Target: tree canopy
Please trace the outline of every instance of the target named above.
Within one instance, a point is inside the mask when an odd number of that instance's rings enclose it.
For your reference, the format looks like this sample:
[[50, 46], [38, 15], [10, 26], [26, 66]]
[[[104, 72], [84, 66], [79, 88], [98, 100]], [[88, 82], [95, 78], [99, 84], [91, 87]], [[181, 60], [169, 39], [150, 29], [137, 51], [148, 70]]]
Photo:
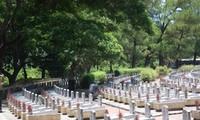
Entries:
[[82, 76], [85, 73], [90, 71], [94, 67], [105, 65], [110, 67], [110, 72], [112, 72], [112, 65], [125, 66], [129, 67], [144, 66], [154, 67], [157, 65], [168, 65], [173, 61], [183, 58], [194, 58], [194, 63], [199, 56], [200, 47], [199, 30], [199, 11], [200, 5], [198, 0], [150, 0], [117, 0], [68, 0], [64, 1], [50, 0], [29, 0], [25, 1], [17, 0], [5, 0], [0, 3], [0, 72], [4, 74], [9, 80], [10, 84], [14, 83], [20, 70], [23, 69], [24, 73], [24, 78], [27, 78], [26, 69], [29, 67], [39, 67], [41, 70], [41, 77], [45, 78], [45, 71], [48, 71], [51, 77], [67, 77], [72, 78], [76, 75]]

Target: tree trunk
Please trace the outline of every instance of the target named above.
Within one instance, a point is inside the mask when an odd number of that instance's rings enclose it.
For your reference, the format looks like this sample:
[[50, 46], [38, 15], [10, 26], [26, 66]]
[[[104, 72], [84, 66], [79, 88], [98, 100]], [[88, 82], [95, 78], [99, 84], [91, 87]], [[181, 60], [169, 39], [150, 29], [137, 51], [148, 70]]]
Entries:
[[160, 50], [159, 52], [159, 56], [158, 54], [159, 60], [159, 66], [164, 66], [165, 62], [164, 64], [164, 58]]
[[45, 68], [43, 64], [42, 70], [42, 74], [41, 78], [44, 79], [45, 79]]
[[134, 68], [136, 63], [136, 57], [134, 53], [132, 53], [132, 54], [131, 67]]
[[110, 69], [110, 73], [113, 73], [112, 62], [110, 60], [110, 66], [109, 64]]
[[136, 41], [138, 40], [134, 39], [134, 45], [132, 55], [131, 65], [133, 69], [135, 66], [137, 57], [136, 59], [137, 56], [136, 55], [136, 50], [137, 42]]
[[148, 54], [145, 58], [145, 60], [144, 67], [148, 66], [150, 63], [151, 58]]
[[27, 79], [27, 77], [26, 66], [23, 66], [24, 78], [26, 81]]
[[193, 61], [193, 65], [197, 65], [196, 64], [197, 52], [195, 47], [195, 49]]

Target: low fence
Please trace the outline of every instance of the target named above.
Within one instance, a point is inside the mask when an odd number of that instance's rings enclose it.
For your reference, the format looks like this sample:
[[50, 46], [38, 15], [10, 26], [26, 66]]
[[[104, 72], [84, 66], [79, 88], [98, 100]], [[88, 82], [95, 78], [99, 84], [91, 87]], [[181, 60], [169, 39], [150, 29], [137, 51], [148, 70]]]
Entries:
[[60, 78], [49, 78], [51, 79], [46, 79], [38, 80], [32, 83], [26, 84], [22, 84], [16, 85], [5, 87], [2, 88], [2, 99], [5, 99], [6, 97], [6, 95], [9, 90], [14, 91], [18, 91], [22, 89], [20, 88], [29, 87], [37, 87], [35, 86], [42, 87], [48, 87], [48, 86], [50, 87], [56, 84], [58, 84], [62, 81], [64, 81]]

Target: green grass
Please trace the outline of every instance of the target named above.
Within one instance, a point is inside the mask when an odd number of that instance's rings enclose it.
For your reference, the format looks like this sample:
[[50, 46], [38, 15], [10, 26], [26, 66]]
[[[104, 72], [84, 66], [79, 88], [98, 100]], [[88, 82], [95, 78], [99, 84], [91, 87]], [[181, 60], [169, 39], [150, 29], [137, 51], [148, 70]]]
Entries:
[[[31, 82], [32, 80], [36, 80], [41, 78], [42, 72], [40, 68], [28, 68], [26, 69], [28, 81], [26, 82]], [[17, 84], [24, 82], [24, 73], [22, 68], [18, 74], [16, 81], [16, 85]], [[9, 85], [9, 81], [7, 77], [4, 77], [4, 86], [5, 86]], [[49, 78], [50, 77], [48, 72], [46, 70], [46, 76], [44, 77]], [[13, 70], [10, 70], [10, 72], [13, 72]]]

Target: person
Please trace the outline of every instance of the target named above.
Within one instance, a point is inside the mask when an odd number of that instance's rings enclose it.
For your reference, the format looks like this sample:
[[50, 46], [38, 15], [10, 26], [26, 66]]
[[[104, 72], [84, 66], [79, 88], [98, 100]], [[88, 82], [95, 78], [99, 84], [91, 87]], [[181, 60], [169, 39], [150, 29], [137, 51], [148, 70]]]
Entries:
[[99, 94], [99, 91], [98, 84], [94, 84], [96, 83], [92, 84], [91, 84], [89, 88], [89, 92], [93, 95], [93, 99], [97, 98]]

